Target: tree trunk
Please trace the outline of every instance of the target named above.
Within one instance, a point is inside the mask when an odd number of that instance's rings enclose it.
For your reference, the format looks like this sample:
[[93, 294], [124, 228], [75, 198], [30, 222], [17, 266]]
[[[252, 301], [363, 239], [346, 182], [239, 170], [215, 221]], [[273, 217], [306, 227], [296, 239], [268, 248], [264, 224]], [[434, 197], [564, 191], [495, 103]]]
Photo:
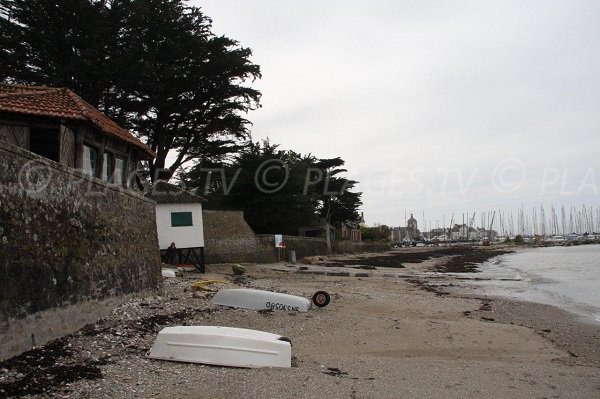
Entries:
[[332, 253], [332, 246], [331, 242], [330, 229], [331, 225], [327, 222], [326, 223], [326, 236], [327, 250], [329, 255], [333, 254]]

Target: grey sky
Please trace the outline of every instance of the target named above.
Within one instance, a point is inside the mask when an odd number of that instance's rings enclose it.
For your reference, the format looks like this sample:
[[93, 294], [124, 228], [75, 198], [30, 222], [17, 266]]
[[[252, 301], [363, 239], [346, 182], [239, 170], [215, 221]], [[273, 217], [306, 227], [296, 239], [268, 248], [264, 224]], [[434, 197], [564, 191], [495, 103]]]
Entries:
[[404, 226], [404, 212], [413, 212], [421, 223], [423, 211], [433, 227], [453, 213], [460, 223], [462, 214], [502, 209], [506, 211], [537, 206], [599, 206], [600, 159], [600, 1], [276, 1], [208, 0], [189, 2], [199, 6], [213, 19], [213, 32], [231, 37], [254, 51], [253, 61], [262, 67], [263, 78], [253, 85], [263, 93], [262, 108], [249, 114], [254, 140], [268, 137], [285, 148], [322, 157], [340, 156], [347, 161], [348, 177], [361, 181], [359, 188], [363, 193], [363, 209], [367, 222]]

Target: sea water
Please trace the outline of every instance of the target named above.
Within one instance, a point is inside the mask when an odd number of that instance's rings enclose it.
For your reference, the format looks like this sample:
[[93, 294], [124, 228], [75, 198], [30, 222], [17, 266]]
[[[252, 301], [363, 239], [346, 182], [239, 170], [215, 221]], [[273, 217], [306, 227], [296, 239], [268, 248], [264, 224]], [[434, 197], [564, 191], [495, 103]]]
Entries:
[[578, 315], [590, 321], [600, 323], [600, 245], [581, 245], [568, 247], [550, 247], [525, 250], [497, 257], [480, 265], [480, 273], [475, 273], [465, 277], [476, 278], [480, 280], [464, 280], [461, 285], [487, 295], [498, 296], [553, 305]]

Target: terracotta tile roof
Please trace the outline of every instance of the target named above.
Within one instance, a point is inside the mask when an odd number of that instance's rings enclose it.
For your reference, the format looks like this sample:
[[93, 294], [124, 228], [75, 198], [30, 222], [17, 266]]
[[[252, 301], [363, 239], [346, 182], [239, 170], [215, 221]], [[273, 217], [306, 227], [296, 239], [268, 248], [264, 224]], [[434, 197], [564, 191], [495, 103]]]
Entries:
[[151, 158], [157, 157], [155, 153], [146, 145], [112, 120], [67, 88], [56, 88], [40, 86], [32, 86], [0, 84], [0, 111], [29, 115], [44, 116], [72, 120], [89, 121], [103, 132], [136, 146]]

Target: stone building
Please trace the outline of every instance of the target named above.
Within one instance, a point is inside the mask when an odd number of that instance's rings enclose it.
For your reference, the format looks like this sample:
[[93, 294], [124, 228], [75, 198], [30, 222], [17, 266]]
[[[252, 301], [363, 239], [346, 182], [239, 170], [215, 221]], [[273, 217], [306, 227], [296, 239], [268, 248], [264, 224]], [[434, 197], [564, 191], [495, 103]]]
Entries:
[[397, 244], [401, 244], [414, 243], [419, 236], [420, 238], [420, 233], [417, 227], [417, 222], [414, 218], [412, 212], [410, 217], [407, 221], [405, 227], [390, 227], [389, 238], [391, 242]]
[[0, 84], [0, 142], [14, 145], [28, 150], [43, 157], [69, 167], [81, 170], [88, 175], [119, 186], [135, 188], [133, 180], [140, 160], [154, 158], [155, 154], [142, 142], [67, 88]]
[[410, 240], [415, 240], [418, 236], [419, 232], [418, 231], [417, 222], [412, 213], [411, 213], [410, 217], [407, 221], [407, 230]]
[[71, 332], [106, 315], [127, 297], [158, 289], [161, 283], [160, 261], [155, 218], [155, 202], [132, 189], [131, 179], [141, 159], [153, 157], [153, 152], [136, 138], [68, 89], [0, 84], [0, 275], [0, 360], [4, 359]]
[[362, 241], [362, 237], [359, 222], [346, 222], [341, 224], [340, 231], [340, 235], [342, 240], [346, 240], [357, 241], [357, 242]]

